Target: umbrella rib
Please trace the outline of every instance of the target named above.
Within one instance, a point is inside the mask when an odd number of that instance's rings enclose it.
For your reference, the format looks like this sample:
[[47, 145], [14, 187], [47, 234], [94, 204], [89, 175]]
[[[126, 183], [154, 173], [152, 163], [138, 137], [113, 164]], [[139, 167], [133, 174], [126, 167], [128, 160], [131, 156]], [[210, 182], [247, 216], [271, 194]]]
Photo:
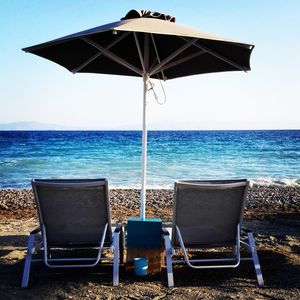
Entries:
[[[74, 68], [71, 72], [75, 74], [76, 73], [82, 69], [89, 64], [98, 57], [102, 55], [102, 52], [99, 52], [97, 53], [89, 59], [81, 64], [81, 65], [76, 68]], [[124, 32], [124, 33], [113, 41], [107, 46], [105, 47], [107, 50], [109, 49], [126, 37], [129, 33], [130, 32]]]
[[142, 76], [142, 71], [118, 56], [105, 48], [101, 46], [95, 42], [86, 37], [81, 37], [81, 39], [97, 49], [104, 55], [114, 61], [133, 71], [141, 76]]
[[[158, 63], [162, 63], [161, 62], [158, 51], [156, 43], [154, 39], [154, 37], [152, 33], [150, 34], [151, 36], [152, 42], [155, 50], [156, 56], [156, 60], [155, 58], [154, 65], [157, 59]], [[166, 78], [164, 74], [163, 70], [161, 70], [163, 80], [167, 79]], [[152, 66], [151, 67], [152, 69]]]
[[[216, 52], [201, 44], [197, 43], [196, 43], [193, 45], [197, 47], [202, 50], [203, 50], [208, 53], [227, 63], [234, 67], [238, 69], [246, 72], [248, 69], [237, 63]], [[181, 37], [183, 40], [187, 41], [188, 39]]]
[[[157, 56], [153, 61], [150, 67], [151, 70], [155, 65], [158, 60]], [[160, 62], [160, 61], [159, 60], [159, 62]]]
[[194, 58], [204, 54], [207, 51], [202, 50], [198, 52], [197, 52], [185, 57], [172, 62], [171, 63], [164, 66], [159, 70], [154, 73], [153, 74], [153, 75], [159, 72], [162, 72], [167, 69], [171, 68], [175, 66], [183, 63]]
[[83, 63], [78, 67], [71, 70], [72, 73], [74, 74], [81, 70], [82, 69], [93, 61], [98, 57], [102, 55], [102, 54], [103, 53], [99, 52], [97, 53], [93, 56]]
[[150, 76], [151, 76], [158, 71], [171, 60], [177, 56], [189, 47], [194, 44], [198, 41], [198, 38], [194, 38], [190, 40], [189, 39], [187, 43], [174, 52], [166, 58], [153, 68], [150, 72]]
[[143, 73], [145, 74], [146, 72], [144, 61], [141, 50], [139, 42], [137, 36], [136, 32], [133, 32], [134, 37], [138, 52], [141, 64], [143, 69]]

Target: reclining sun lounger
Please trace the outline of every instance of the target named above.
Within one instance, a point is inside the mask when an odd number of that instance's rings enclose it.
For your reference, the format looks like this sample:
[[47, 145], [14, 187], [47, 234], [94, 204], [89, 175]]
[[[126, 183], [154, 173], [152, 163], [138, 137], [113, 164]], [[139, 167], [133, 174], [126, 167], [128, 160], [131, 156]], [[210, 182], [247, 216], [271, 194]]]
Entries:
[[[122, 227], [118, 225], [112, 234], [112, 230], [108, 194], [108, 185], [107, 180], [103, 179], [77, 180], [37, 180], [32, 180], [34, 196], [38, 212], [40, 226], [30, 233], [22, 280], [22, 287], [24, 288], [28, 286], [31, 264], [31, 262], [42, 261], [50, 268], [67, 268], [90, 267], [95, 266], [104, 259], [102, 254], [104, 247], [109, 247], [113, 252], [113, 258], [105, 257], [106, 262], [109, 259], [113, 261], [113, 285], [117, 286], [119, 282], [119, 256], [121, 246], [121, 262], [123, 262], [122, 234]], [[85, 256], [87, 250], [96, 252], [91, 256]], [[43, 259], [37, 259], [38, 252], [43, 253]], [[74, 257], [76, 251], [79, 256]]]
[[[170, 287], [174, 287], [173, 270], [173, 264], [184, 263], [190, 267], [196, 269], [219, 268], [233, 268], [238, 266], [241, 260], [252, 260], [255, 268], [258, 285], [263, 287], [264, 283], [252, 231], [241, 229], [242, 218], [248, 185], [248, 180], [225, 180], [221, 181], [181, 181], [175, 182], [174, 194], [172, 236], [171, 240], [168, 230], [164, 230], [168, 285]], [[190, 259], [188, 253], [188, 249], [205, 249], [209, 248], [226, 249], [226, 247], [233, 250], [229, 254], [221, 251], [222, 257], [212, 258]], [[241, 258], [240, 252], [241, 244], [246, 247], [251, 256], [246, 258]], [[178, 260], [173, 258], [176, 249], [181, 249], [182, 254]], [[246, 240], [241, 239], [241, 231], [246, 234]]]

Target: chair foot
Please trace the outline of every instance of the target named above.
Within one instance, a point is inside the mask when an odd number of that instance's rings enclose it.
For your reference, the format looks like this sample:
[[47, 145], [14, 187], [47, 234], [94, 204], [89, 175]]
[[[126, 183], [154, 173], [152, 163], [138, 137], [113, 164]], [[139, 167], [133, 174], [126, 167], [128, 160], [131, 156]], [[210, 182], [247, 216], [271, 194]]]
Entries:
[[171, 253], [172, 252], [170, 238], [167, 234], [165, 237], [164, 235], [165, 245], [165, 249], [167, 272], [168, 287], [170, 288], [174, 287], [174, 280], [172, 264]]
[[30, 272], [32, 257], [32, 252], [34, 245], [35, 236], [34, 234], [30, 234], [28, 241], [28, 245], [25, 260], [23, 274], [21, 286], [23, 288], [27, 288], [29, 280]]
[[113, 267], [113, 286], [118, 286], [119, 284], [119, 248], [120, 232], [116, 233], [114, 233], [113, 243], [114, 245], [114, 250]]
[[247, 234], [250, 247], [251, 247], [251, 253], [254, 266], [256, 274], [258, 286], [261, 287], [265, 286], [264, 285], [264, 282], [258, 256], [257, 253], [256, 246], [254, 240], [253, 234], [252, 232], [248, 232]]

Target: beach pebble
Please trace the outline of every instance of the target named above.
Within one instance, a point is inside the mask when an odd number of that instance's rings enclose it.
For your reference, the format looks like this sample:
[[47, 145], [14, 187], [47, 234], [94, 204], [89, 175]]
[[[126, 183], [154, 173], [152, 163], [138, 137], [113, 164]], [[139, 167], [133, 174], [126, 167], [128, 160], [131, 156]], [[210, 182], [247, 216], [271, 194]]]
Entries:
[[[268, 211], [268, 210], [281, 212], [299, 212], [300, 206], [300, 188], [291, 186], [280, 187], [276, 186], [267, 186], [253, 185], [249, 190], [246, 203], [246, 210]], [[35, 206], [32, 190], [28, 190], [24, 189], [20, 190], [14, 189], [2, 189], [0, 192], [0, 210], [6, 210], [27, 209], [34, 208]], [[109, 192], [110, 203], [112, 207], [125, 207], [129, 209], [139, 209], [140, 194], [140, 190], [136, 189], [111, 189]], [[148, 189], [146, 195], [146, 206], [154, 211], [158, 209], [171, 209], [173, 205], [173, 190], [169, 189]]]

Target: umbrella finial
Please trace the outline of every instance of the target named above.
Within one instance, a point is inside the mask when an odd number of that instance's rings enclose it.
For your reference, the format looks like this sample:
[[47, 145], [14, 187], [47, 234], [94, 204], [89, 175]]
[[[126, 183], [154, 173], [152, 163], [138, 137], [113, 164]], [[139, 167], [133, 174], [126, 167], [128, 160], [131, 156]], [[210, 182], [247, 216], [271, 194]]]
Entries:
[[154, 18], [175, 23], [176, 18], [173, 16], [157, 12], [146, 10], [135, 10], [133, 9], [128, 12], [125, 17], [121, 18], [121, 20], [131, 19], [138, 18]]

